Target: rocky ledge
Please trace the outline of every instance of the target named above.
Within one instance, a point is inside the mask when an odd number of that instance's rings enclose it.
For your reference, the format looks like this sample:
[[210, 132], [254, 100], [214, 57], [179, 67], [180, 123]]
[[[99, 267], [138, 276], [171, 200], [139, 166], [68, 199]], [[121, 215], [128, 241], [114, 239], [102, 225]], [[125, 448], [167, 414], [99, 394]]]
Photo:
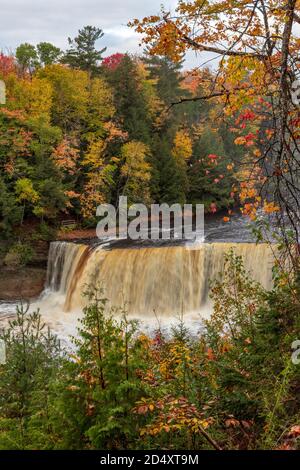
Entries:
[[22, 299], [25, 300], [30, 300], [38, 297], [43, 290], [46, 279], [46, 269], [42, 268], [28, 267], [24, 267], [20, 269], [14, 269], [14, 270], [1, 266], [0, 271], [0, 300], [5, 301], [13, 301]]

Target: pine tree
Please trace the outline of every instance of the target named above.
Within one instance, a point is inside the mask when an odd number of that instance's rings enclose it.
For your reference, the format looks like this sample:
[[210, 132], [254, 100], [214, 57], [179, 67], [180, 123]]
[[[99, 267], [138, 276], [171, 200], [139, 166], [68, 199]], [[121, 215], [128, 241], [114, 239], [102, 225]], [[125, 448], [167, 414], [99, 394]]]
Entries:
[[144, 60], [150, 73], [151, 78], [157, 80], [157, 92], [160, 99], [168, 106], [177, 101], [179, 98], [187, 95], [186, 91], [181, 88], [181, 84], [183, 77], [181, 74], [182, 62], [176, 63], [172, 61], [167, 57], [161, 56], [146, 56]]
[[105, 75], [114, 92], [114, 102], [116, 110], [116, 119], [121, 123], [122, 127], [128, 134], [129, 140], [135, 140], [140, 141], [146, 144], [150, 144], [152, 123], [149, 114], [149, 108], [143, 86], [139, 76], [136, 63], [127, 53], [122, 59], [117, 67], [113, 69], [104, 69]]
[[152, 157], [153, 173], [152, 184], [151, 188], [153, 196], [156, 202], [171, 204], [185, 200], [185, 195], [183, 187], [179, 184], [180, 178], [180, 172], [175, 160], [172, 155], [172, 147], [170, 142], [170, 138], [167, 132], [164, 136], [159, 134], [154, 136], [152, 145], [153, 149], [153, 159]]
[[51, 427], [49, 419], [49, 391], [50, 383], [54, 378], [60, 362], [60, 346], [56, 337], [52, 335], [41, 319], [39, 312], [28, 314], [28, 309], [21, 305], [17, 309], [16, 318], [10, 322], [8, 328], [1, 334], [0, 339], [5, 342], [6, 358], [6, 363], [0, 366], [0, 449], [26, 449], [47, 448], [48, 442]]
[[157, 201], [172, 204], [178, 202], [183, 204], [186, 200], [187, 187], [186, 164], [182, 161], [174, 157], [174, 141], [178, 130], [184, 123], [186, 119], [186, 105], [174, 106], [171, 109], [171, 105], [176, 102], [182, 97], [188, 96], [188, 92], [182, 88], [181, 84], [183, 79], [181, 72], [182, 63], [175, 63], [166, 57], [152, 56], [146, 57], [145, 62], [150, 73], [150, 77], [156, 81], [157, 94], [162, 104], [162, 109], [158, 118], [159, 124], [152, 138], [152, 155], [151, 162], [153, 169], [153, 175], [151, 187], [153, 198]]
[[102, 29], [91, 26], [85, 26], [83, 29], [79, 30], [78, 35], [74, 39], [68, 38], [69, 48], [66, 52], [62, 60], [62, 62], [67, 64], [74, 68], [77, 68], [88, 72], [90, 77], [91, 76], [99, 72], [99, 66], [102, 59], [102, 55], [105, 51], [106, 47], [98, 51], [96, 48], [96, 42], [104, 36]]
[[[65, 445], [69, 448], [80, 448], [84, 446], [100, 449], [121, 449], [128, 448], [138, 438], [137, 427], [133, 424], [136, 418], [132, 415], [132, 409], [136, 400], [141, 397], [143, 386], [138, 377], [136, 371], [145, 367], [146, 358], [137, 335], [137, 322], [127, 320], [125, 311], [110, 311], [101, 287], [88, 287], [87, 298], [88, 304], [84, 309], [84, 315], [78, 330], [79, 336], [74, 340], [76, 347], [76, 356], [72, 364], [68, 363], [64, 383], [59, 385], [60, 389], [56, 406], [58, 413], [56, 420], [56, 429], [58, 433], [62, 434]], [[122, 320], [115, 319], [117, 313], [121, 314]]]

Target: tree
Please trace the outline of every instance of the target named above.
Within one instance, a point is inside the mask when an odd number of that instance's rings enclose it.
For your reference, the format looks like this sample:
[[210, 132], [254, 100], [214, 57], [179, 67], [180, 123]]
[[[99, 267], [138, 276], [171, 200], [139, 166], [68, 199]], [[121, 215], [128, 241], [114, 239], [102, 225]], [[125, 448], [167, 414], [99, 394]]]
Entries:
[[56, 431], [63, 436], [63, 443], [66, 448], [80, 449], [86, 446], [96, 449], [123, 449], [129, 448], [138, 436], [137, 426], [132, 426], [132, 420], [136, 421], [132, 415], [132, 409], [136, 400], [140, 398], [143, 390], [136, 371], [145, 368], [145, 356], [140, 339], [137, 335], [137, 322], [127, 320], [125, 312], [121, 311], [122, 319], [118, 322], [114, 317], [114, 311], [110, 311], [101, 286], [88, 287], [87, 298], [87, 305], [84, 309], [84, 315], [78, 330], [78, 338], [73, 340], [76, 346], [76, 354], [73, 362], [66, 365], [64, 379], [58, 386], [59, 393], [53, 407], [58, 411], [54, 421]]
[[99, 51], [96, 48], [96, 42], [101, 39], [104, 35], [103, 31], [99, 28], [91, 26], [85, 26], [83, 29], [79, 30], [78, 35], [74, 39], [68, 38], [69, 48], [66, 52], [62, 60], [62, 62], [67, 64], [74, 68], [78, 68], [88, 72], [90, 77], [99, 71], [99, 64], [102, 59], [102, 55], [105, 51], [106, 47]]
[[10, 322], [6, 331], [1, 333], [1, 339], [6, 345], [6, 363], [0, 366], [0, 387], [1, 391], [0, 400], [1, 415], [0, 420], [0, 432], [1, 436], [0, 449], [23, 449], [42, 448], [47, 446], [51, 427], [49, 417], [49, 390], [51, 379], [55, 378], [60, 362], [60, 347], [57, 338], [51, 334], [49, 330], [42, 321], [39, 312], [29, 314], [24, 306], [19, 306], [17, 310], [15, 319]]
[[82, 163], [86, 170], [86, 177], [84, 183], [84, 189], [80, 197], [81, 212], [85, 219], [94, 221], [95, 219], [97, 206], [110, 201], [109, 195], [111, 190], [114, 185], [113, 175], [115, 166], [109, 162], [105, 162], [107, 155], [106, 156], [107, 144], [105, 139], [95, 139], [90, 141]]
[[31, 122], [31, 130], [33, 134], [33, 141], [31, 146], [33, 159], [33, 167], [30, 172], [34, 182], [34, 186], [39, 195], [39, 199], [33, 210], [33, 214], [42, 220], [46, 219], [54, 221], [57, 217], [58, 213], [65, 209], [67, 204], [66, 189], [63, 179], [63, 173], [62, 169], [58, 167], [52, 157], [53, 148], [61, 141], [62, 137], [60, 129], [50, 125], [47, 121], [40, 119], [41, 120]]
[[38, 78], [44, 79], [52, 85], [53, 95], [53, 100], [51, 110], [51, 115], [52, 123], [60, 128], [65, 133], [73, 133], [80, 129], [81, 123], [85, 118], [87, 113], [86, 105], [88, 97], [88, 77], [86, 72], [79, 70], [70, 69], [58, 64], [54, 64], [39, 70], [37, 74]]
[[2, 177], [0, 179], [0, 213], [1, 217], [0, 228], [0, 239], [12, 239], [14, 226], [21, 223], [22, 215], [22, 209], [18, 205], [15, 195], [11, 192], [9, 190]]
[[[63, 66], [54, 64], [38, 71], [39, 77], [51, 83], [54, 94], [51, 111], [52, 117], [52, 122], [60, 128], [66, 136], [52, 154], [56, 164], [63, 171], [62, 161], [67, 157], [68, 166], [72, 171], [67, 179], [69, 186], [68, 193], [74, 189], [76, 183], [75, 194], [80, 203], [80, 211], [86, 220], [95, 221], [96, 208], [98, 204], [106, 202], [115, 183], [112, 176], [114, 169], [114, 164], [110, 164], [110, 147], [117, 140], [124, 137], [123, 133], [115, 126], [113, 121], [115, 112], [112, 91], [102, 76], [89, 79], [87, 71], [70, 69]], [[79, 203], [76, 208], [79, 212]], [[84, 170], [79, 172], [80, 167]]]
[[102, 62], [102, 67], [107, 68], [110, 70], [113, 70], [117, 68], [120, 64], [124, 56], [124, 54], [120, 53], [116, 53], [112, 55], [104, 58]]
[[116, 119], [122, 124], [122, 128], [127, 132], [130, 140], [137, 140], [149, 145], [151, 139], [150, 135], [152, 125], [149, 110], [149, 106], [144, 88], [143, 81], [139, 73], [137, 64], [127, 53], [122, 59], [117, 67], [113, 69], [105, 69], [105, 75], [114, 92], [114, 103], [116, 110]]
[[17, 47], [16, 52], [16, 58], [23, 74], [27, 72], [32, 73], [34, 70], [38, 65], [38, 55], [35, 46], [32, 45], [28, 43], [24, 43]]
[[122, 193], [124, 196], [128, 196], [129, 203], [150, 203], [150, 195], [149, 184], [151, 176], [151, 168], [147, 160], [149, 157], [150, 149], [144, 143], [136, 141], [132, 141], [123, 145], [121, 151], [121, 156], [123, 164], [121, 168], [121, 174], [124, 179], [124, 183]]
[[184, 103], [182, 107], [171, 107], [172, 103], [177, 101], [184, 97], [188, 96], [187, 91], [182, 88], [182, 82], [184, 78], [181, 72], [182, 63], [176, 63], [165, 56], [146, 56], [145, 61], [151, 78], [155, 81], [156, 85], [157, 94], [160, 100], [161, 106], [158, 114], [157, 123], [152, 141], [152, 154], [151, 163], [153, 167], [153, 175], [151, 189], [154, 199], [161, 202], [173, 203], [178, 202], [184, 203], [186, 201], [188, 184], [187, 179], [185, 158], [181, 159], [174, 156], [174, 142], [176, 138], [181, 132], [181, 127], [185, 125], [186, 120], [190, 113], [188, 108]]
[[151, 192], [152, 196], [156, 202], [172, 204], [185, 199], [185, 194], [179, 183], [179, 179], [178, 168], [175, 160], [172, 155], [172, 143], [171, 139], [172, 135], [170, 137], [171, 131], [165, 133], [165, 135], [155, 134], [152, 141], [152, 156], [150, 160], [152, 164], [152, 169]]
[[62, 51], [57, 47], [50, 43], [46, 42], [41, 42], [36, 46], [37, 50], [40, 64], [44, 66], [51, 65], [58, 62], [62, 54]]
[[[214, 84], [205, 94], [192, 98], [192, 100], [217, 100], [223, 107], [225, 116], [239, 116], [250, 104], [255, 110], [255, 119], [258, 126], [267, 119], [270, 125], [260, 139], [246, 138], [248, 134], [243, 134], [244, 127], [239, 127], [242, 139], [237, 140], [237, 144], [246, 146], [252, 150], [242, 182], [242, 190], [246, 184], [251, 190], [252, 197], [247, 199], [246, 204], [263, 204], [265, 194], [281, 211], [274, 211], [287, 246], [289, 237], [284, 212], [295, 235], [295, 240], [299, 240], [299, 166], [298, 102], [292, 89], [294, 81], [298, 76], [297, 60], [299, 35], [296, 25], [300, 23], [299, 6], [297, 0], [285, 0], [284, 2], [254, 1], [244, 2], [211, 1], [203, 2], [199, 7], [199, 1], [179, 2], [175, 14], [162, 9], [161, 14], [134, 21], [130, 24], [139, 32], [144, 34], [143, 40], [153, 54], [165, 54], [175, 61], [180, 61], [188, 49], [200, 53], [207, 52], [221, 56]], [[299, 246], [297, 242], [293, 250], [288, 249], [288, 254], [295, 268], [298, 266]], [[222, 37], [221, 45], [215, 43]]]
[[18, 110], [22, 110], [23, 115], [25, 119], [38, 118], [42, 116], [47, 117], [48, 121], [50, 118], [50, 112], [52, 104], [53, 90], [51, 83], [34, 75], [29, 81], [26, 77], [20, 79], [15, 76], [10, 78], [10, 79], [7, 83], [7, 89], [10, 108]]
[[[150, 73], [151, 78], [155, 79], [157, 83], [157, 92], [159, 97], [165, 104], [168, 107], [174, 102], [187, 95], [187, 94], [182, 87], [182, 82], [184, 78], [181, 73], [182, 66], [182, 62], [175, 62], [166, 56], [155, 56], [147, 55], [144, 60], [147, 67]], [[177, 108], [180, 113], [182, 112]]]
[[234, 166], [232, 165], [230, 157], [226, 154], [222, 137], [217, 130], [212, 130], [210, 126], [203, 126], [199, 134], [194, 140], [193, 149], [193, 153], [188, 170], [189, 182], [189, 193], [188, 198], [193, 203], [204, 203], [207, 211], [212, 207], [218, 210], [229, 208], [230, 204], [233, 200], [232, 187], [234, 182], [233, 173]]
[[188, 189], [187, 166], [187, 162], [192, 155], [192, 142], [190, 137], [186, 130], [180, 130], [176, 132], [173, 144], [172, 155], [175, 161], [177, 170], [178, 178], [178, 183], [180, 186], [182, 194], [179, 202], [183, 204], [186, 202], [186, 196]]
[[33, 205], [37, 203], [39, 199], [39, 195], [35, 189], [33, 188], [33, 184], [31, 180], [27, 178], [21, 178], [17, 180], [15, 190], [17, 198], [17, 201], [23, 204], [23, 213], [24, 215], [26, 202]]
[[8, 56], [4, 54], [1, 51], [0, 56], [0, 73], [1, 77], [7, 77], [9, 74], [17, 72], [16, 71], [16, 67], [15, 60], [14, 56]]
[[64, 174], [53, 158], [53, 149], [62, 141], [62, 135], [60, 129], [49, 124], [49, 116], [43, 112], [39, 115], [25, 119], [23, 115], [16, 111], [6, 111], [2, 112], [0, 123], [0, 134], [7, 136], [5, 140], [1, 139], [0, 151], [1, 159], [1, 175], [7, 191], [12, 194], [11, 198], [22, 210], [21, 223], [27, 215], [33, 215], [41, 219], [55, 219], [59, 211], [65, 209], [67, 201], [63, 179]]

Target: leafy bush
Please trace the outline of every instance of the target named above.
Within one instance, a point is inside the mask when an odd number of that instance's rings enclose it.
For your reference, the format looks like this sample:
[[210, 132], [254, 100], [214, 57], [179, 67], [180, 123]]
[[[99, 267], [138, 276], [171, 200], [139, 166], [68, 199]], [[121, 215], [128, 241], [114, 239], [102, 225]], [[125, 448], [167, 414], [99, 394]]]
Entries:
[[50, 242], [56, 239], [57, 230], [55, 227], [51, 226], [45, 222], [41, 222], [38, 227], [37, 231], [34, 235], [36, 239]]
[[30, 245], [24, 243], [18, 242], [12, 246], [6, 255], [4, 259], [4, 262], [7, 266], [12, 267], [22, 267], [28, 264], [32, 259], [34, 255], [34, 251]]

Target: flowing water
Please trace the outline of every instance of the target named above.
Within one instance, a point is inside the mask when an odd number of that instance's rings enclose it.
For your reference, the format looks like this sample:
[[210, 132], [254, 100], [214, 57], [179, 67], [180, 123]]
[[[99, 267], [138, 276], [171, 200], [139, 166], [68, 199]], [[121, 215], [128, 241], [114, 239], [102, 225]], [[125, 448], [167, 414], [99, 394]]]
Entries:
[[[163, 324], [170, 326], [180, 316], [193, 327], [200, 324], [202, 319], [209, 317], [212, 307], [209, 296], [210, 282], [221, 277], [224, 270], [224, 255], [230, 248], [243, 257], [245, 266], [252, 276], [267, 289], [271, 288], [273, 258], [271, 248], [265, 244], [250, 243], [248, 235], [245, 242], [238, 243], [228, 242], [199, 243], [176, 246], [172, 245], [160, 246], [125, 247], [112, 244], [85, 245], [80, 243], [58, 242], [51, 243], [49, 252], [47, 280], [44, 292], [39, 300], [32, 304], [31, 309], [39, 308], [46, 321], [62, 338], [76, 332], [77, 320], [82, 314], [82, 310], [86, 302], [82, 294], [88, 285], [92, 286], [101, 285], [105, 291], [105, 297], [109, 299], [108, 307], [121, 307], [125, 305], [130, 316], [141, 319], [145, 327], [154, 328], [158, 320]], [[211, 227], [207, 237], [213, 238], [214, 231], [222, 234], [226, 241], [226, 233], [219, 224]], [[7, 309], [2, 307], [2, 314], [10, 318], [12, 306]]]
[[208, 304], [209, 296], [209, 281], [221, 277], [224, 265], [224, 255], [231, 247], [239, 255], [243, 256], [246, 269], [252, 272], [254, 278], [267, 288], [271, 287], [271, 276], [272, 258], [270, 248], [264, 244], [257, 245], [248, 243], [223, 243], [203, 244], [192, 247], [176, 246], [133, 249], [118, 249], [108, 250], [102, 247], [91, 247], [79, 244], [60, 242], [51, 243], [49, 256], [48, 279], [48, 289], [53, 293], [57, 292], [64, 297], [64, 312], [70, 312], [85, 304], [82, 293], [87, 285], [93, 286], [100, 284], [104, 287], [106, 296], [114, 306], [121, 306], [125, 303], [130, 314], [144, 317], [155, 311], [160, 315], [167, 315], [197, 312]]

